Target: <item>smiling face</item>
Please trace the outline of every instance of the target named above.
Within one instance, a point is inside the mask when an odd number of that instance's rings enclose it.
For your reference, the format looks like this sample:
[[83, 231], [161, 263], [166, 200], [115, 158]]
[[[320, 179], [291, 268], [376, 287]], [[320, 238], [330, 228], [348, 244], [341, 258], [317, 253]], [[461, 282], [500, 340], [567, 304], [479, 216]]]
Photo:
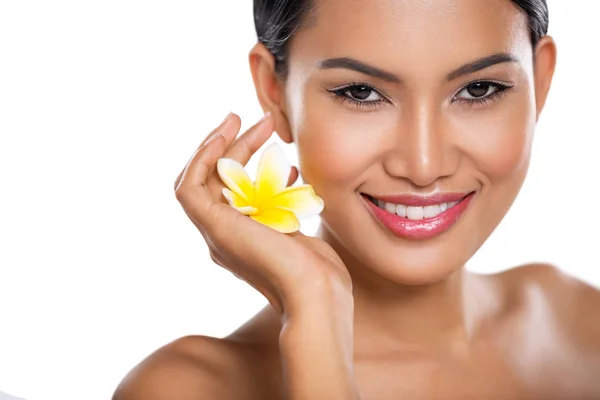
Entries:
[[[290, 66], [285, 88], [285, 111], [291, 134], [298, 147], [299, 168], [306, 183], [310, 183], [324, 200], [321, 236], [350, 262], [389, 280], [410, 284], [432, 283], [443, 279], [465, 264], [497, 226], [512, 204], [526, 176], [537, 113], [532, 49], [526, 15], [509, 0], [429, 0], [379, 1], [318, 0], [315, 24], [296, 33], [289, 47]], [[388, 226], [403, 225], [388, 215], [379, 218], [362, 193], [378, 198], [397, 195], [467, 194], [476, 192], [458, 219], [445, 231], [418, 237], [405, 236], [412, 222], [395, 234]], [[376, 76], [366, 72], [365, 64], [384, 72]], [[409, 209], [409, 218], [419, 218], [420, 208]], [[488, 59], [471, 68], [460, 68], [482, 58]], [[410, 203], [410, 199], [393, 199], [395, 203]], [[434, 215], [442, 210], [434, 207], [429, 210]], [[432, 223], [441, 223], [439, 215]]]

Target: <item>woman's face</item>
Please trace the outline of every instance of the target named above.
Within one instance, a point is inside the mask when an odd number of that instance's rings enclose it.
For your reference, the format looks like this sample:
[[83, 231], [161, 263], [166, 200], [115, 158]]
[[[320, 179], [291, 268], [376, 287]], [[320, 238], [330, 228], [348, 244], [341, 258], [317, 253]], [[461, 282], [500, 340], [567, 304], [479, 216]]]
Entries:
[[[513, 202], [524, 180], [529, 163], [532, 138], [537, 117], [532, 50], [526, 16], [508, 0], [401, 0], [352, 1], [344, 0], [318, 0], [315, 24], [297, 33], [290, 45], [290, 69], [285, 88], [285, 110], [292, 136], [298, 147], [299, 167], [305, 182], [310, 183], [324, 200], [323, 231], [337, 249], [348, 253], [354, 260], [380, 276], [393, 281], [411, 284], [433, 283], [446, 277], [465, 263], [483, 243], [499, 223]], [[395, 195], [429, 195], [441, 193], [458, 193], [466, 195], [475, 192], [459, 219], [446, 231], [428, 236], [416, 227], [417, 237], [394, 233], [377, 218], [362, 193], [378, 198]], [[349, 58], [387, 72], [387, 79], [339, 66], [324, 69], [322, 60], [341, 57]], [[494, 63], [477, 71], [452, 73], [473, 61], [499, 53], [511, 56], [513, 60]], [[412, 210], [412, 218], [419, 218], [419, 210]], [[358, 81], [359, 87], [342, 89]]]

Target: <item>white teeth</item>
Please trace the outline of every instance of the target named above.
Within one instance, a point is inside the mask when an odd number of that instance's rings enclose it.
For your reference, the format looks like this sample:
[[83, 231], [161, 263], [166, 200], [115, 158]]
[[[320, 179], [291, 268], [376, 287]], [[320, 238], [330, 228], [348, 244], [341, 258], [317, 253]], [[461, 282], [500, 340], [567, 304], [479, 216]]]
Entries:
[[401, 217], [404, 217], [412, 220], [416, 220], [434, 217], [442, 213], [455, 206], [460, 201], [455, 201], [447, 203], [422, 207], [408, 206], [400, 204], [387, 203], [377, 199], [373, 199], [373, 202], [383, 209], [391, 213], [394, 213]]
[[384, 203], [385, 210], [391, 213], [395, 213], [396, 211], [396, 206], [392, 203]]
[[423, 207], [418, 207], [408, 206], [406, 209], [407, 218], [412, 220], [416, 220], [423, 219], [424, 215], [424, 211]]
[[406, 217], [407, 208], [406, 206], [401, 204], [397, 204], [396, 207], [396, 213], [397, 215], [402, 217]]
[[432, 206], [427, 206], [423, 207], [424, 213], [424, 218], [430, 218], [440, 214], [440, 206], [438, 205], [434, 205]]

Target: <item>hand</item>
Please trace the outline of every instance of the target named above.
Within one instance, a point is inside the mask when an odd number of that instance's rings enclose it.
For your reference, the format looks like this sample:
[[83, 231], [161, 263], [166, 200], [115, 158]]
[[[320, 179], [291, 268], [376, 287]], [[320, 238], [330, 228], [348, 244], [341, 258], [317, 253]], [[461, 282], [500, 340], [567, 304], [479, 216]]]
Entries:
[[[236, 139], [242, 120], [232, 112], [217, 128], [210, 133], [191, 158], [175, 182], [175, 194], [187, 215], [203, 236], [208, 246], [212, 260], [248, 283], [264, 295], [275, 309], [281, 313], [296, 312], [307, 299], [332, 294], [351, 297], [351, 279], [345, 266], [335, 251], [325, 242], [318, 238], [306, 236], [299, 232], [285, 234], [263, 225], [242, 214], [230, 206], [223, 197], [221, 190], [224, 186], [216, 172], [216, 161], [222, 157], [234, 159], [245, 165], [251, 157], [270, 137], [274, 129], [272, 117], [268, 115]], [[298, 177], [298, 170], [293, 167], [288, 184], [292, 184]]]

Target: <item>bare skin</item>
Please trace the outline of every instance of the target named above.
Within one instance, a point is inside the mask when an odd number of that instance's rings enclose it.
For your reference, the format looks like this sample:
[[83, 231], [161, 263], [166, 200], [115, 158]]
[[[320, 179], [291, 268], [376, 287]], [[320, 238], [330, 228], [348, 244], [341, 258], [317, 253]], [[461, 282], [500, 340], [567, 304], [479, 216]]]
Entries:
[[[329, 0], [319, 2], [315, 23], [297, 33], [290, 47], [290, 73], [285, 83], [275, 77], [273, 57], [260, 42], [249, 52], [250, 65], [259, 103], [271, 116], [236, 139], [242, 121], [235, 114], [208, 136], [216, 139], [199, 149], [176, 181], [176, 196], [209, 245], [214, 261], [238, 275], [266, 296], [271, 304], [225, 339], [196, 336], [181, 338], [156, 351], [133, 369], [118, 387], [113, 400], [264, 399], [377, 400], [400, 399], [600, 399], [600, 291], [547, 265], [522, 265], [492, 276], [468, 273], [464, 265], [482, 245], [509, 210], [526, 176], [535, 126], [548, 95], [556, 62], [556, 43], [547, 35], [532, 49], [525, 16], [508, 0], [444, 0], [366, 1]], [[218, 195], [221, 187], [213, 166], [221, 155], [245, 162], [275, 130], [283, 141], [297, 143], [301, 175], [326, 202], [317, 238], [279, 234], [234, 213]], [[469, 209], [450, 230], [434, 238], [419, 241], [397, 237], [369, 216], [359, 192], [377, 195], [476, 191]], [[399, 76], [399, 83], [342, 68], [320, 69], [315, 66], [320, 59], [349, 56]], [[373, 106], [357, 107], [332, 96], [331, 90], [359, 81], [374, 87], [368, 101], [384, 100]], [[503, 83], [511, 88], [487, 103], [467, 104], [467, 84], [483, 80]], [[499, 52], [512, 54], [516, 61], [499, 63], [448, 80], [446, 75], [469, 62]], [[227, 225], [254, 239], [228, 244]], [[275, 255], [265, 243], [276, 243], [281, 252]], [[289, 183], [298, 178], [295, 170]]]

